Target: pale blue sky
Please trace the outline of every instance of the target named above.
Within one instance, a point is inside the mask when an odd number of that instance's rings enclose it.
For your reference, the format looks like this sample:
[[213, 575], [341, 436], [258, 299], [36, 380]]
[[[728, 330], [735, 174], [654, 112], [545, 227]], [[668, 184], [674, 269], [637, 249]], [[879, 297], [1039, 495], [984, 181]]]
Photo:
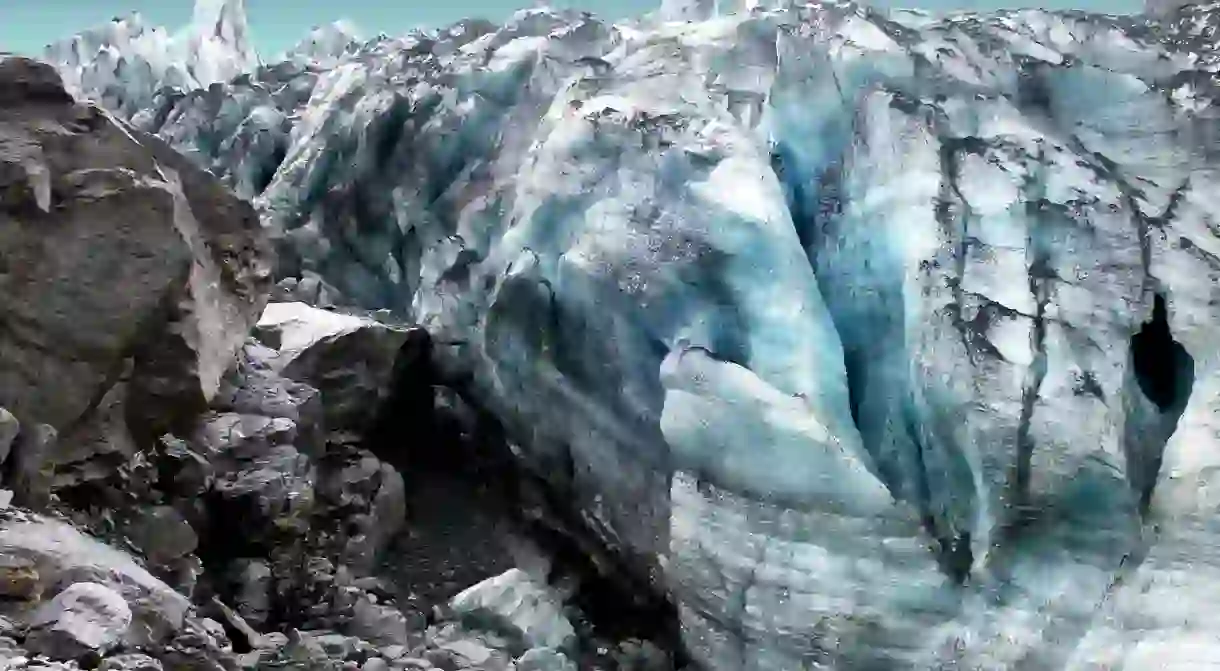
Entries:
[[[468, 16], [501, 19], [516, 9], [533, 4], [528, 0], [416, 0], [408, 2], [379, 0], [247, 0], [252, 31], [260, 52], [269, 57], [293, 44], [313, 26], [346, 17], [367, 33], [399, 34], [417, 25], [440, 25]], [[36, 54], [44, 44], [115, 17], [138, 11], [154, 23], [173, 28], [183, 25], [190, 17], [193, 0], [0, 0], [0, 50]], [[935, 10], [1035, 6], [1086, 9], [1111, 12], [1134, 12], [1142, 4], [1141, 0], [873, 0], [877, 5], [914, 6]], [[660, 0], [555, 0], [551, 5], [580, 7], [613, 18], [639, 14], [653, 9]]]

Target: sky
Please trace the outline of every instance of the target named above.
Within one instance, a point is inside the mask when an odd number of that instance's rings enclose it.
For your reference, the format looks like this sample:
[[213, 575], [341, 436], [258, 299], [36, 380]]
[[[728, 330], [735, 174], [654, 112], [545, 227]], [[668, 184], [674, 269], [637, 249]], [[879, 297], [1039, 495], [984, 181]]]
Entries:
[[[502, 19], [517, 9], [534, 4], [528, 0], [337, 0], [247, 0], [248, 15], [256, 47], [264, 57], [270, 57], [292, 46], [314, 26], [343, 18], [353, 21], [367, 36], [382, 32], [393, 35], [403, 33], [414, 27], [443, 25], [465, 17], [482, 17], [494, 20]], [[153, 24], [175, 29], [185, 25], [190, 18], [193, 0], [0, 0], [0, 50], [28, 54], [37, 54], [45, 44], [71, 35], [85, 28], [137, 11]], [[1135, 12], [1142, 4], [1142, 0], [872, 0], [877, 5], [915, 7], [937, 11], [942, 10], [1037, 6], [1052, 8], [1072, 8], [1111, 12]], [[644, 13], [659, 5], [659, 0], [555, 0], [549, 5], [587, 9], [607, 18], [620, 18]]]

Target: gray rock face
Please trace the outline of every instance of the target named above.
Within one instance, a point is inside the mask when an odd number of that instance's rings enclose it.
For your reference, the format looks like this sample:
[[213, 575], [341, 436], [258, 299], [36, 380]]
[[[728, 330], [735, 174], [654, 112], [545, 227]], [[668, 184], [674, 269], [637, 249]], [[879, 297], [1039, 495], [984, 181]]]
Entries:
[[230, 581], [236, 586], [233, 590], [237, 613], [247, 621], [258, 626], [265, 625], [271, 610], [273, 572], [267, 561], [259, 559], [238, 559], [231, 567]]
[[322, 448], [322, 409], [320, 393], [316, 388], [287, 378], [277, 373], [279, 352], [251, 339], [240, 352], [236, 366], [222, 382], [220, 391], [212, 405], [217, 411], [286, 419], [295, 424], [299, 447], [316, 455]]
[[285, 377], [313, 386], [321, 392], [325, 425], [328, 431], [358, 433], [369, 427], [373, 415], [387, 397], [392, 380], [396, 355], [410, 333], [409, 329], [390, 326], [369, 318], [327, 311], [301, 303], [270, 303], [257, 323], [255, 333], [262, 342], [278, 350], [278, 356], [270, 360], [271, 369]]
[[577, 671], [578, 668], [575, 663], [568, 658], [561, 652], [548, 648], [535, 648], [528, 651], [515, 661], [514, 671]]
[[1145, 0], [1145, 11], [1150, 14], [1161, 16], [1172, 15], [1175, 11], [1187, 6], [1194, 4], [1206, 4], [1205, 0]]
[[121, 641], [132, 621], [132, 613], [123, 597], [110, 588], [97, 583], [73, 583], [39, 608], [32, 617], [25, 645], [32, 652], [61, 660], [77, 660], [88, 654], [104, 654]]
[[362, 597], [356, 603], [348, 630], [351, 634], [378, 646], [406, 645], [410, 643], [410, 624], [404, 614], [396, 607], [379, 604], [367, 597]]
[[576, 642], [576, 631], [564, 612], [565, 595], [550, 587], [537, 581], [520, 569], [513, 569], [473, 586], [456, 595], [450, 603], [457, 615], [475, 622], [481, 622], [515, 631], [528, 647], [552, 648], [557, 650], [570, 649]]
[[216, 393], [220, 379], [260, 311], [269, 287], [267, 243], [252, 210], [159, 140], [127, 129], [96, 107], [76, 103], [65, 91], [51, 67], [19, 58], [0, 60], [0, 289], [0, 403], [24, 423], [64, 428], [82, 426], [98, 400], [117, 385], [129, 360], [125, 407], [145, 437], [163, 424], [199, 411]]

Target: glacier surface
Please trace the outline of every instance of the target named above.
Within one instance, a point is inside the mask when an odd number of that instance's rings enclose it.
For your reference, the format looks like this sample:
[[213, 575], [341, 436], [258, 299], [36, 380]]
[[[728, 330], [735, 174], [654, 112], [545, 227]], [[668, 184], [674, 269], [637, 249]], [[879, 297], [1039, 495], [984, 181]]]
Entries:
[[1220, 197], [1218, 190], [1216, 3], [1133, 17], [1035, 10], [941, 16], [832, 3], [667, 1], [652, 17], [614, 25], [584, 13], [538, 9], [519, 12], [501, 26], [472, 19], [438, 30], [361, 41], [346, 24], [320, 28], [277, 63], [261, 63], [250, 48], [241, 1], [204, 2], [194, 26], [177, 37], [126, 18], [49, 48], [46, 55], [75, 90], [163, 138], [255, 202], [281, 250], [280, 275], [321, 277], [355, 305], [391, 309], [427, 325], [533, 464], [574, 500], [589, 525], [676, 602], [690, 654], [713, 671], [816, 669], [1200, 669], [1220, 665], [1220, 478]]

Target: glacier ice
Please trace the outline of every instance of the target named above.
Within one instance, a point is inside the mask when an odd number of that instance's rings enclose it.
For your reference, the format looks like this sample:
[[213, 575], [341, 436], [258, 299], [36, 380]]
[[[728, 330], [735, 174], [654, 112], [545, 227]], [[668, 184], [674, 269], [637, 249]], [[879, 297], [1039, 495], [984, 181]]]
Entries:
[[406, 313], [434, 330], [450, 368], [471, 374], [481, 402], [500, 417], [531, 463], [571, 496], [593, 529], [677, 602], [689, 651], [710, 669], [1197, 669], [1220, 658], [1213, 604], [1220, 598], [1218, 441], [1220, 225], [1217, 220], [1217, 3], [1134, 17], [1028, 10], [940, 17], [836, 3], [666, 1], [654, 16], [613, 25], [576, 11], [524, 10], [501, 25], [480, 21], [362, 41], [344, 24], [318, 29], [279, 62], [262, 64], [249, 48], [240, 3], [228, 0], [179, 38], [129, 18], [83, 34], [47, 52], [76, 90], [164, 138], [254, 201], [281, 248], [281, 275], [319, 274], [354, 303]]

